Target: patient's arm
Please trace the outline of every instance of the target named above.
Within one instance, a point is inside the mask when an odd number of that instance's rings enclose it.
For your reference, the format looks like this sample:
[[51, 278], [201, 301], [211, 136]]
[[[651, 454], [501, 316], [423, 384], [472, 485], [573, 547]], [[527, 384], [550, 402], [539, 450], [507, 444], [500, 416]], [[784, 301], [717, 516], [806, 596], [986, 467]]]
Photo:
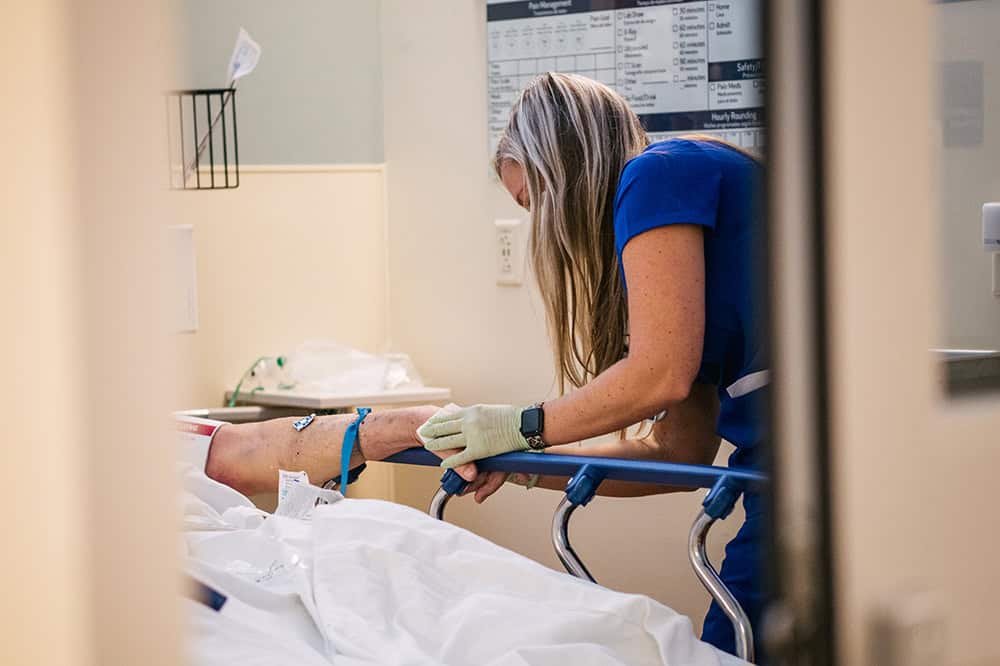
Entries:
[[[715, 430], [719, 407], [715, 386], [695, 384], [684, 402], [672, 406], [665, 417], [653, 425], [652, 432], [645, 438], [561, 445], [547, 448], [545, 454], [555, 454], [643, 459], [688, 464], [712, 464], [721, 442]], [[617, 481], [604, 481], [597, 490], [600, 495], [625, 497], [693, 490], [691, 488]], [[505, 473], [480, 474], [466, 492], [475, 492], [476, 501], [481, 502], [498, 489], [508, 477]], [[564, 491], [567, 481], [567, 477], [540, 477], [536, 486]]]
[[[353, 413], [317, 417], [306, 429], [297, 432], [292, 425], [297, 418], [282, 418], [258, 423], [230, 424], [221, 427], [213, 439], [205, 469], [208, 476], [247, 495], [277, 491], [279, 470], [307, 472], [312, 483], [321, 484], [341, 474], [341, 447], [345, 430], [356, 417]], [[428, 406], [381, 411], [369, 414], [359, 428], [358, 438], [349, 466], [353, 468], [368, 460], [380, 460], [402, 450], [422, 445], [416, 436], [416, 429], [437, 411], [437, 407]], [[474, 464], [455, 469], [467, 479], [475, 478]], [[454, 452], [439, 452], [442, 457]]]

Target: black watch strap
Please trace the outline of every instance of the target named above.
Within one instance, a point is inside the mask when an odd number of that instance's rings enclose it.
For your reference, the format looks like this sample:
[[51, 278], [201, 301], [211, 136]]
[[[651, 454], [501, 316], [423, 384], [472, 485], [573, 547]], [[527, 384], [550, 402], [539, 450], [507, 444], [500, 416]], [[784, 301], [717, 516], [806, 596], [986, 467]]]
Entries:
[[543, 403], [537, 403], [521, 411], [521, 418], [520, 431], [531, 449], [536, 450], [540, 450], [544, 449], [546, 445], [542, 439], [542, 434], [544, 430], [544, 416]]

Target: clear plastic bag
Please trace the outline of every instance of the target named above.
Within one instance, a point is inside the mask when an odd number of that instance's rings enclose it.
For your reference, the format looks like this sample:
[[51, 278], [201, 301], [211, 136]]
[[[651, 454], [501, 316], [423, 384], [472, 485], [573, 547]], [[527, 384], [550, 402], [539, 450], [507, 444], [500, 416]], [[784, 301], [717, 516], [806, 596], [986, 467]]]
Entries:
[[388, 390], [422, 387], [423, 382], [407, 355], [397, 353], [381, 355], [369, 354], [332, 341], [307, 341], [298, 347], [288, 360], [288, 374], [298, 390], [328, 393], [376, 393]]

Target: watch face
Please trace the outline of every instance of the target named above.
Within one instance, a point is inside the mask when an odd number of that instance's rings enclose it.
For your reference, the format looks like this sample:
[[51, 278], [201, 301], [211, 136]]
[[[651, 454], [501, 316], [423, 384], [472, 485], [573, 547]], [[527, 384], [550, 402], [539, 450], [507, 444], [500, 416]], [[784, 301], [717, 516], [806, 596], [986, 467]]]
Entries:
[[542, 430], [542, 425], [541, 418], [542, 410], [538, 408], [531, 408], [523, 411], [521, 417], [521, 434], [527, 436], [540, 434]]

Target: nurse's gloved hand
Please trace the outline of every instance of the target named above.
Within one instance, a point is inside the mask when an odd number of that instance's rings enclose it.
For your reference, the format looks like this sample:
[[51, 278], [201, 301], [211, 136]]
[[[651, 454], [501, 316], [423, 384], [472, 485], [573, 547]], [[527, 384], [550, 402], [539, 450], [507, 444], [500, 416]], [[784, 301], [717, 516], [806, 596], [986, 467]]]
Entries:
[[477, 460], [513, 451], [526, 450], [530, 447], [520, 431], [521, 414], [523, 408], [507, 405], [484, 405], [480, 404], [452, 411], [444, 410], [434, 415], [417, 430], [417, 434], [428, 450], [435, 451], [450, 449], [461, 449], [460, 453], [451, 456], [443, 461], [442, 467], [450, 468]]

